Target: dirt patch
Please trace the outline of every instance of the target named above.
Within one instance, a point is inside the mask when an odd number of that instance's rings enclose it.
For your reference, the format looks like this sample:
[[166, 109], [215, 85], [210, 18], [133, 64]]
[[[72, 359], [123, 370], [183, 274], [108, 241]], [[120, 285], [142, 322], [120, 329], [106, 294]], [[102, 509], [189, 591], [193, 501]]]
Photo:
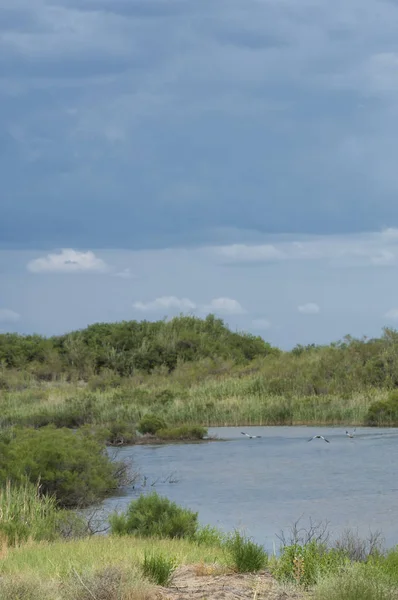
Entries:
[[171, 585], [167, 588], [162, 588], [161, 593], [162, 600], [272, 600], [304, 600], [304, 596], [296, 591], [288, 592], [283, 590], [270, 574], [265, 571], [254, 575], [250, 574], [220, 573], [215, 567], [213, 573], [209, 574], [210, 569], [203, 570], [198, 566], [182, 566], [177, 569]]

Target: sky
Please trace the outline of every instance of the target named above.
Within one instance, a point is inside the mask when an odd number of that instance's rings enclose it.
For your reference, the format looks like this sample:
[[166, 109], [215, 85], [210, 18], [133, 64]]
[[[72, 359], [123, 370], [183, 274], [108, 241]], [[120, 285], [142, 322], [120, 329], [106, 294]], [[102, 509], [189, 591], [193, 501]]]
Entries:
[[300, 343], [329, 343], [349, 334], [359, 337], [380, 335], [384, 326], [398, 327], [398, 53], [398, 0], [178, 0], [0, 0], [0, 331], [50, 335], [84, 327], [92, 322], [170, 318], [179, 314], [217, 314], [233, 329], [249, 331], [285, 349]]

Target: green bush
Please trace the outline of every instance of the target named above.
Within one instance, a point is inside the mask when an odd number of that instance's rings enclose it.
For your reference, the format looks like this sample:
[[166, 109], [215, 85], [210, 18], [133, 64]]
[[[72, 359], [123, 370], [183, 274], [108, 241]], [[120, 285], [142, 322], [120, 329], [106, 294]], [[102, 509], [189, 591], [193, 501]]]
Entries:
[[372, 557], [370, 563], [378, 572], [383, 574], [388, 580], [388, 581], [397, 586], [398, 584], [398, 547], [390, 550], [385, 553], [379, 553], [376, 557]]
[[137, 438], [135, 425], [126, 423], [122, 421], [112, 421], [112, 422], [105, 424], [104, 427], [107, 433], [105, 438], [105, 442], [109, 445], [116, 445], [133, 444]]
[[164, 428], [157, 430], [156, 435], [160, 438], [166, 440], [200, 440], [204, 438], [207, 434], [207, 430], [205, 427], [184, 425], [179, 427], [173, 428]]
[[142, 434], [148, 434], [155, 435], [158, 430], [168, 428], [165, 422], [162, 418], [152, 414], [146, 414], [140, 421], [138, 427], [138, 431]]
[[378, 401], [371, 404], [366, 415], [366, 424], [369, 426], [398, 426], [398, 391], [393, 391], [389, 395], [386, 401]]
[[154, 536], [164, 538], [194, 538], [198, 525], [198, 514], [188, 509], [184, 509], [168, 499], [160, 496], [155, 492], [149, 495], [141, 495], [138, 499], [131, 502], [124, 514], [119, 514], [115, 513], [110, 516], [109, 520], [111, 527], [111, 533], [119, 535], [125, 535], [132, 534], [147, 537]]
[[165, 556], [158, 552], [150, 554], [145, 553], [142, 569], [144, 576], [149, 579], [157, 585], [166, 586], [170, 583], [173, 574], [177, 566], [176, 559]]
[[97, 501], [117, 488], [122, 471], [120, 464], [112, 462], [106, 453], [105, 447], [92, 437], [63, 428], [58, 430], [52, 425], [37, 430], [31, 429], [16, 429], [0, 440], [0, 484], [4, 484], [8, 478], [14, 484], [22, 483], [27, 480], [34, 484], [40, 480], [41, 494], [55, 496], [59, 506], [66, 507], [86, 506]]
[[350, 563], [344, 552], [336, 549], [330, 549], [324, 544], [318, 543], [315, 540], [303, 545], [296, 544], [283, 547], [280, 558], [273, 567], [272, 572], [276, 579], [282, 582], [296, 583], [305, 587], [309, 587], [315, 585], [323, 576], [337, 573], [341, 567]]
[[255, 543], [250, 539], [241, 534], [237, 530], [225, 541], [225, 546], [227, 551], [231, 557], [234, 568], [240, 573], [250, 572], [251, 573], [257, 572], [265, 567], [268, 562], [268, 557], [262, 546]]

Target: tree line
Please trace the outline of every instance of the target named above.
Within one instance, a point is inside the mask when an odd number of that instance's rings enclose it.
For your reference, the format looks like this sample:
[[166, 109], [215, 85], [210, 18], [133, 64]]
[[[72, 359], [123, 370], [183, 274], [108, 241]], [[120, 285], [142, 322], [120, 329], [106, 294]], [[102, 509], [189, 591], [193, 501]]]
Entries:
[[126, 321], [115, 323], [97, 323], [80, 330], [59, 336], [46, 337], [39, 335], [21, 335], [14, 333], [0, 334], [0, 366], [4, 369], [28, 370], [40, 379], [54, 379], [57, 375], [74, 373], [83, 380], [107, 370], [123, 377], [133, 375], [135, 371], [150, 373], [157, 367], [165, 366], [170, 373], [174, 370], [179, 362], [191, 362], [209, 358], [218, 358], [230, 360], [236, 363], [243, 363], [279, 351], [260, 337], [248, 333], [231, 331], [222, 320], [210, 314], [204, 319], [187, 316], [153, 322], [147, 321]]

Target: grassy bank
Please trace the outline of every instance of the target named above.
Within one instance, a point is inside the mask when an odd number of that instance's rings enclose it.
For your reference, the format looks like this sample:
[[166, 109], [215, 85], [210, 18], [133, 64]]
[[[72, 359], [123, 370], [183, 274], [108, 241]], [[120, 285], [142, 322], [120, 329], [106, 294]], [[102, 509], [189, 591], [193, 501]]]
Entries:
[[[178, 586], [178, 574], [185, 565], [191, 565], [191, 578], [183, 582], [184, 587], [193, 586], [181, 598], [189, 598], [199, 586], [192, 580], [207, 577], [207, 583], [213, 578], [215, 583], [221, 579], [220, 591], [226, 599], [237, 597], [229, 594], [236, 582], [242, 581], [236, 558], [252, 561], [254, 574], [249, 576], [247, 594], [241, 593], [242, 598], [283, 597], [276, 595], [268, 596], [269, 586], [264, 586], [264, 595], [253, 592], [263, 583], [276, 582], [272, 590], [278, 589], [285, 599], [314, 598], [319, 600], [395, 600], [398, 596], [398, 550], [384, 552], [378, 547], [358, 555], [365, 543], [354, 537], [344, 545], [329, 546], [313, 540], [284, 547], [280, 557], [270, 557], [268, 566], [253, 562], [253, 549], [248, 550], [248, 540], [235, 535], [235, 559], [225, 543], [212, 545], [200, 544], [184, 539], [141, 538], [136, 536], [111, 536], [96, 536], [79, 540], [51, 542], [28, 542], [12, 549], [3, 542], [0, 552], [0, 595], [3, 600], [27, 599], [34, 600], [86, 600], [93, 597], [102, 600], [147, 600], [171, 597], [173, 583]], [[158, 576], [161, 565], [169, 567], [166, 589], [158, 588], [153, 578]], [[156, 568], [147, 569], [151, 561]], [[225, 580], [221, 574], [228, 574]]]
[[[320, 600], [395, 600], [398, 596], [398, 548], [387, 551], [383, 549], [381, 536], [375, 532], [365, 541], [349, 530], [332, 542], [327, 525], [310, 521], [308, 527], [295, 524], [286, 532], [280, 535], [281, 546], [279, 555], [268, 556], [262, 547], [239, 531], [223, 534], [215, 529], [198, 525], [198, 514], [156, 494], [142, 495], [131, 502], [124, 513], [115, 513], [109, 517], [111, 532], [109, 536], [77, 535], [66, 539], [58, 527], [57, 513], [64, 514], [48, 496], [39, 495], [32, 486], [18, 487], [7, 486], [7, 492], [0, 496], [0, 597], [4, 600], [123, 600], [145, 600], [171, 598], [177, 591], [179, 600], [193, 597], [222, 597], [228, 600], [238, 597], [246, 599], [280, 597], [273, 593], [283, 586], [285, 599], [310, 597]], [[202, 588], [196, 579], [207, 577], [206, 593], [196, 594]], [[14, 534], [15, 530], [24, 532], [17, 538]]]
[[[233, 373], [220, 377], [208, 377], [202, 382], [184, 386], [177, 380], [164, 380], [139, 382], [134, 380], [125, 381], [120, 387], [94, 391], [87, 390], [87, 385], [61, 384], [56, 385], [42, 384], [27, 390], [2, 392], [0, 423], [3, 427], [10, 425], [26, 425], [43, 426], [52, 422], [59, 427], [76, 427], [92, 423], [100, 426], [125, 428], [129, 425], [137, 425], [147, 413], [154, 413], [174, 427], [184, 425], [221, 426], [260, 425], [297, 425], [304, 424], [335, 425], [342, 424], [360, 425], [365, 424], [368, 411], [372, 403], [387, 399], [389, 391], [374, 388], [353, 392], [348, 395], [335, 394], [307, 395], [298, 393], [282, 394], [270, 393], [266, 375], [259, 373], [235, 377]], [[130, 439], [134, 442], [134, 432], [130, 432]]]
[[[35, 336], [0, 335], [0, 428], [12, 425], [31, 425], [38, 427], [51, 423], [59, 427], [77, 428], [89, 424], [109, 428], [109, 440], [133, 442], [141, 419], [150, 412], [163, 419], [168, 429], [182, 426], [269, 425], [317, 424], [322, 425], [398, 425], [398, 396], [391, 398], [398, 386], [398, 333], [386, 328], [380, 338], [359, 340], [348, 337], [341, 341], [323, 346], [297, 346], [287, 353], [272, 347], [260, 338], [241, 333], [233, 333], [221, 322], [210, 315], [205, 320], [182, 316], [169, 322], [100, 324], [60, 337], [47, 339]], [[173, 433], [177, 439], [181, 436], [181, 431]]]

